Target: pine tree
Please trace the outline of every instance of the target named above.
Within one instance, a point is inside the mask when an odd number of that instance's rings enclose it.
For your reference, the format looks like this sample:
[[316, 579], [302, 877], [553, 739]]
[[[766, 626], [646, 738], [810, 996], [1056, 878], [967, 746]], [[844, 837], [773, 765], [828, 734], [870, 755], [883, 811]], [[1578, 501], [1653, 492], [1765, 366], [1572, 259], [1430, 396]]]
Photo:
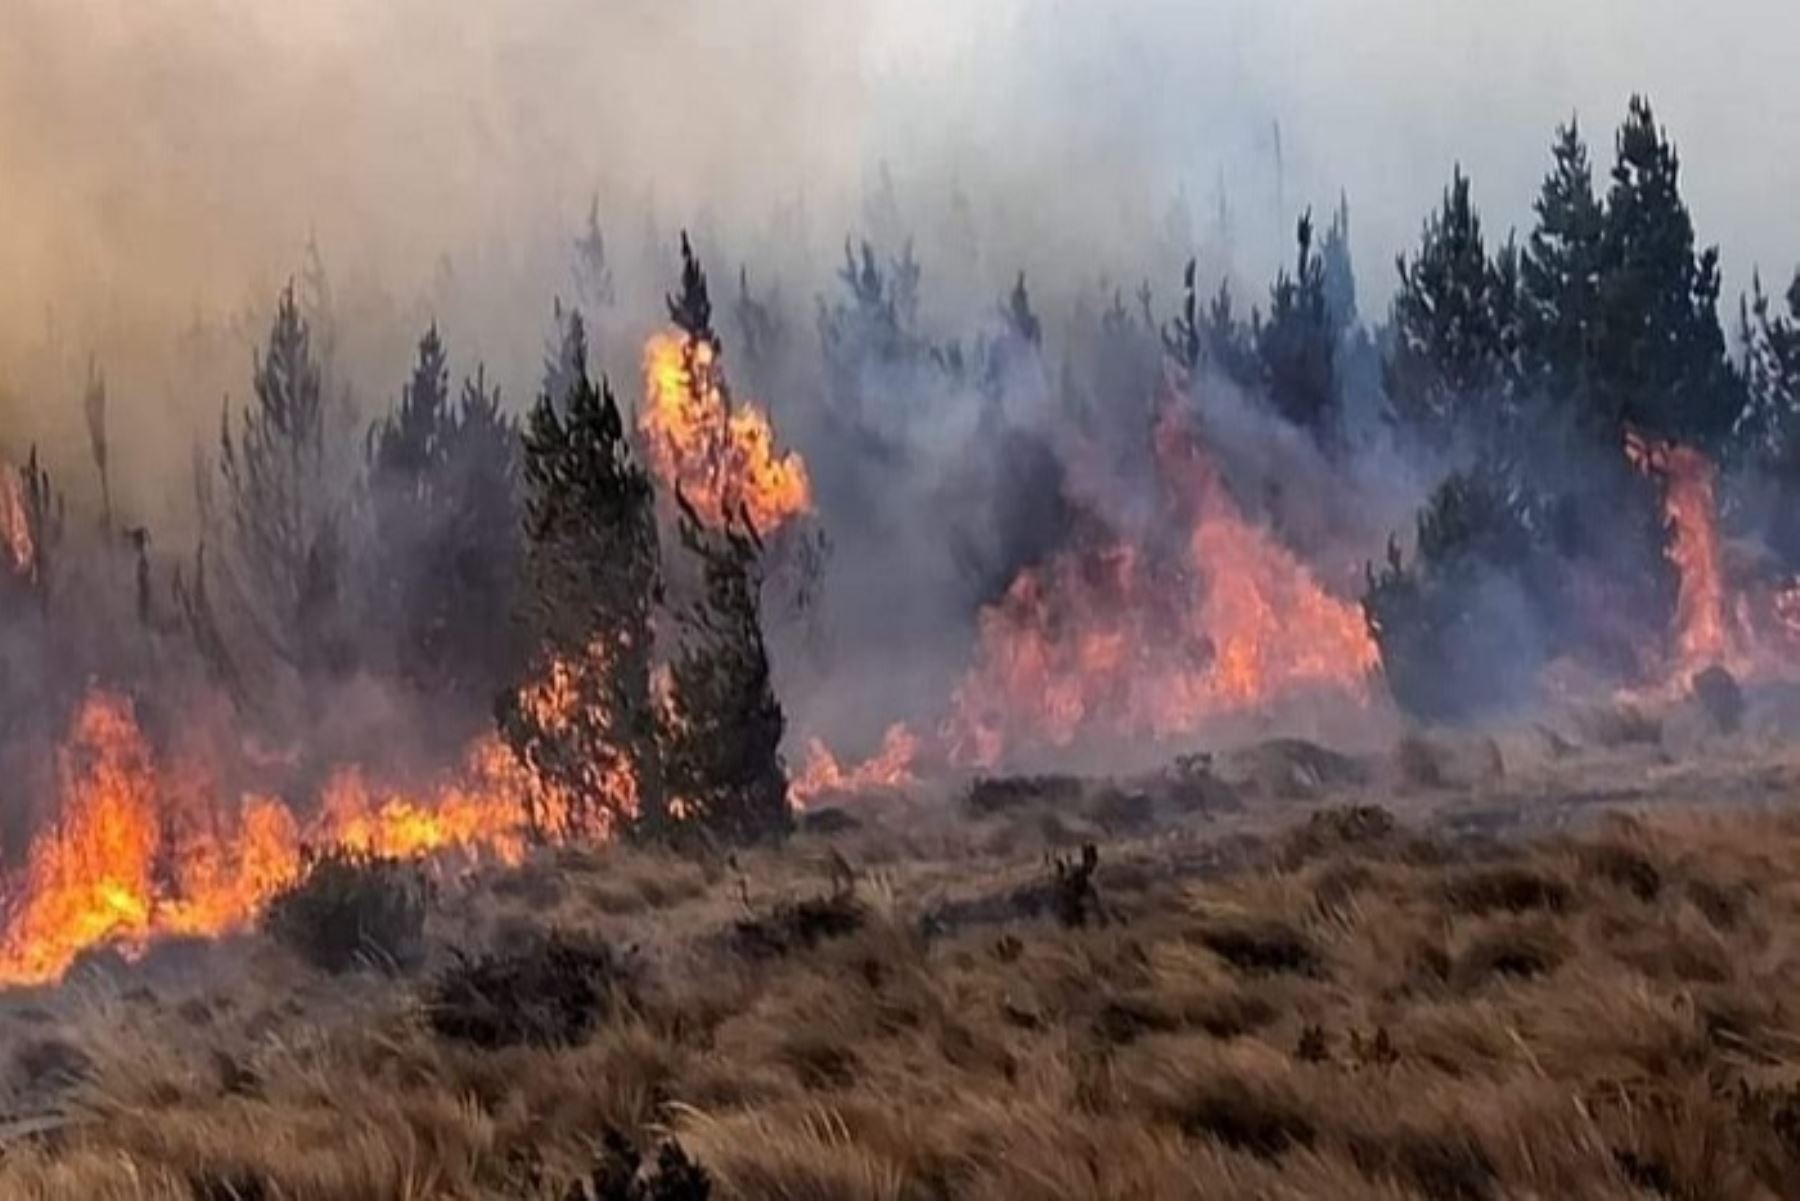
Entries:
[[320, 361], [313, 352], [311, 330], [289, 285], [279, 299], [266, 350], [256, 358], [253, 382], [254, 403], [243, 410], [234, 436], [229, 409], [221, 416], [220, 471], [226, 491], [232, 575], [262, 638], [281, 658], [307, 676], [344, 666], [348, 651], [339, 603], [341, 549], [326, 459], [324, 391]]
[[759, 566], [764, 549], [744, 511], [728, 515], [721, 529], [707, 529], [685, 497], [679, 495], [681, 543], [701, 563], [702, 595], [680, 614], [683, 644], [670, 669], [674, 702], [667, 738], [668, 788], [679, 800], [681, 825], [730, 843], [753, 842], [785, 834], [791, 825], [786, 776], [780, 754], [786, 719], [775, 693], [762, 629]]
[[[786, 721], [773, 689], [761, 618], [761, 542], [744, 507], [727, 508], [721, 529], [708, 530], [685, 496], [677, 493], [682, 544], [700, 562], [702, 595], [680, 613], [684, 645], [670, 666], [671, 696], [664, 741], [669, 796], [679, 799], [681, 824], [734, 843], [785, 833], [789, 822], [786, 775], [779, 754]], [[698, 369], [719, 373], [722, 348], [711, 323], [712, 308], [705, 271], [684, 233], [680, 291], [666, 299], [670, 318], [685, 334], [690, 385], [701, 389], [716, 381]]]
[[1533, 501], [1507, 470], [1490, 461], [1448, 476], [1433, 493], [1419, 517], [1415, 552], [1409, 562], [1392, 539], [1382, 569], [1369, 568], [1363, 606], [1380, 647], [1389, 688], [1397, 702], [1413, 715], [1436, 720], [1465, 720], [1518, 701], [1528, 693], [1549, 651], [1542, 636], [1555, 578], [1538, 531]]
[[1529, 386], [1547, 398], [1570, 404], [1575, 412], [1590, 412], [1599, 326], [1599, 290], [1603, 268], [1602, 247], [1605, 213], [1595, 193], [1589, 155], [1574, 119], [1557, 130], [1552, 167], [1535, 202], [1536, 224], [1520, 259], [1520, 333]]
[[1594, 396], [1600, 420], [1611, 429], [1635, 428], [1649, 437], [1717, 445], [1731, 430], [1743, 406], [1742, 390], [1727, 359], [1717, 309], [1721, 279], [1716, 246], [1696, 251], [1693, 223], [1679, 192], [1679, 156], [1643, 97], [1634, 97], [1619, 131], [1601, 241], [1603, 271], [1600, 282]]
[[1296, 266], [1292, 277], [1283, 269], [1272, 288], [1268, 320], [1256, 330], [1256, 343], [1270, 400], [1281, 416], [1321, 437], [1333, 420], [1336, 399], [1334, 365], [1337, 336], [1327, 299], [1325, 264], [1315, 245], [1310, 211], [1298, 222]]
[[1358, 319], [1356, 285], [1349, 243], [1349, 208], [1347, 194], [1340, 193], [1339, 204], [1333, 215], [1321, 248], [1321, 256], [1323, 268], [1325, 301], [1331, 325], [1339, 337], [1356, 326]]
[[368, 443], [369, 490], [374, 520], [374, 628], [392, 632], [397, 670], [426, 698], [483, 704], [519, 669], [517, 641], [511, 620], [520, 568], [519, 432], [480, 373], [464, 384], [460, 404], [451, 404], [446, 356], [435, 322], [420, 341], [418, 362], [396, 410], [370, 428]]
[[[519, 758], [562, 796], [567, 808], [565, 819], [578, 833], [614, 829], [629, 823], [649, 832], [665, 828], [668, 816], [661, 770], [659, 716], [652, 686], [653, 616], [662, 594], [659, 544], [651, 479], [632, 454], [622, 414], [609, 386], [596, 388], [589, 374], [585, 328], [578, 314], [568, 314], [546, 386], [530, 413], [524, 440], [527, 545], [526, 569], [539, 656], [532, 685], [502, 701], [501, 730]], [[635, 784], [635, 814], [627, 811], [614, 783], [627, 772]], [[568, 381], [561, 396], [550, 391], [561, 379]]]
[[1445, 447], [1460, 435], [1472, 435], [1480, 442], [1488, 442], [1507, 425], [1515, 358], [1514, 304], [1517, 290], [1517, 257], [1509, 248], [1490, 261], [1468, 179], [1458, 166], [1439, 210], [1426, 220], [1418, 250], [1410, 261], [1402, 254], [1397, 263], [1401, 283], [1391, 306], [1392, 350], [1384, 372], [1385, 387], [1396, 418], [1429, 444]]

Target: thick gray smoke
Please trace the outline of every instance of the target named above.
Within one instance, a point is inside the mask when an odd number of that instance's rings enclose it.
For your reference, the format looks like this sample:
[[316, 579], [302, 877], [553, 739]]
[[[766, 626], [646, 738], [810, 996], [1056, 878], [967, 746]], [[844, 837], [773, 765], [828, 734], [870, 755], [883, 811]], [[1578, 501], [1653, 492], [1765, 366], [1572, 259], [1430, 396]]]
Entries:
[[[711, 270], [734, 377], [810, 455], [822, 505], [855, 536], [834, 549], [826, 613], [880, 614], [901, 563], [913, 588], [907, 605], [844, 627], [846, 642], [815, 665], [825, 679], [846, 679], [844, 655], [926, 645], [940, 655], [829, 705], [860, 726], [935, 698], [969, 648], [946, 635], [1067, 529], [1069, 498], [1130, 529], [1145, 497], [1069, 474], [1082, 463], [1049, 411], [1078, 392], [1120, 421], [1155, 391], [1156, 330], [1178, 299], [1182, 263], [1198, 255], [1204, 292], [1226, 277], [1246, 310], [1291, 252], [1295, 216], [1348, 196], [1363, 317], [1385, 309], [1395, 252], [1411, 245], [1456, 162], [1471, 173], [1491, 232], [1525, 225], [1553, 126], [1578, 112], [1599, 157], [1628, 93], [1648, 90], [1683, 148], [1687, 190], [1703, 238], [1723, 241], [1731, 295], [1756, 263], [1785, 276], [1786, 199], [1800, 189], [1800, 161], [1772, 151], [1800, 121], [1800, 93], [1763, 88], [1748, 105], [1716, 81], [1782, 77], [1800, 11], [1772, 2], [1699, 18], [1678, 0], [1452, 5], [1436, 0], [1227, 0], [1201, 5], [1173, 0], [797, 0], [758, 6], [693, 0], [310, 0], [4, 0], [0, 55], [0, 440], [13, 458], [37, 441], [75, 492], [86, 469], [79, 401], [91, 361], [108, 373], [118, 508], [175, 535], [191, 517], [190, 449], [214, 439], [221, 398], [241, 403], [277, 290], [294, 278], [358, 424], [393, 400], [426, 322], [440, 322], [457, 376], [483, 362], [515, 411], [537, 390], [554, 297], [583, 306], [596, 332], [596, 360], [628, 398], [637, 392], [638, 348], [672, 280], [675, 231], [690, 228]], [[1269, 518], [1346, 594], [1360, 564], [1412, 511], [1431, 472], [1398, 461], [1377, 437], [1336, 465], [1221, 386], [1202, 390], [1204, 416], [1241, 493], [1267, 499]], [[870, 239], [891, 288], [910, 242], [922, 271], [907, 354], [821, 354], [820, 320], [851, 300], [839, 279], [845, 237]], [[1022, 270], [1045, 328], [1043, 360], [983, 357], [1010, 336], [1000, 303]], [[869, 397], [858, 427], [886, 435], [885, 449], [849, 455], [826, 402]], [[1153, 312], [1130, 347], [1094, 350], [1114, 299], [1138, 318], [1142, 283]], [[759, 353], [749, 332], [759, 312], [781, 330], [779, 348]], [[591, 210], [605, 258], [577, 253]], [[945, 355], [967, 354], [968, 370], [941, 370]]]

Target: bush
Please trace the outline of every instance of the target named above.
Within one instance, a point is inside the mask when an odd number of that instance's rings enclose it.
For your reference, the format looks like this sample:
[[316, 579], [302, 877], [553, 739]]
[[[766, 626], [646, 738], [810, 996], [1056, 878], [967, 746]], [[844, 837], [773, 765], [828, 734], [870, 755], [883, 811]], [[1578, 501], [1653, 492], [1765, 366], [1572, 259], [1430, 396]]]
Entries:
[[427, 995], [427, 1019], [438, 1036], [488, 1049], [519, 1045], [550, 1047], [575, 1045], [584, 1041], [621, 996], [629, 992], [631, 972], [613, 948], [597, 940], [576, 940], [556, 933], [524, 946], [475, 958], [458, 955], [456, 963], [434, 981]]
[[1546, 655], [1547, 563], [1534, 546], [1538, 541], [1530, 501], [1497, 470], [1453, 474], [1435, 491], [1419, 519], [1417, 546], [1410, 562], [1391, 541], [1385, 566], [1379, 571], [1370, 566], [1363, 606], [1381, 650], [1391, 694], [1402, 708], [1420, 718], [1460, 722], [1526, 698]]
[[432, 888], [421, 863], [335, 849], [313, 858], [300, 878], [274, 897], [263, 916], [263, 931], [318, 969], [337, 974], [365, 964], [390, 971], [415, 965], [423, 954], [423, 929]]

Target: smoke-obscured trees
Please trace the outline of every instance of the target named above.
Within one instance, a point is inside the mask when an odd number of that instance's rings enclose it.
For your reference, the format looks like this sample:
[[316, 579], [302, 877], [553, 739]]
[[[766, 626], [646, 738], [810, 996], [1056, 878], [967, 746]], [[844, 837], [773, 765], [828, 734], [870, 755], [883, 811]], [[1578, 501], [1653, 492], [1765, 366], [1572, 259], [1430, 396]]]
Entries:
[[1504, 470], [1484, 466], [1451, 475], [1438, 487], [1418, 519], [1417, 544], [1410, 561], [1392, 540], [1384, 567], [1370, 569], [1363, 607], [1381, 648], [1387, 682], [1397, 703], [1409, 713], [1435, 720], [1461, 721], [1526, 698], [1548, 650], [1544, 636], [1552, 571], [1542, 531], [1536, 528], [1530, 501]]
[[1309, 212], [1299, 220], [1296, 231], [1297, 250], [1293, 275], [1281, 270], [1271, 290], [1269, 318], [1256, 331], [1256, 346], [1262, 362], [1265, 384], [1276, 411], [1294, 424], [1320, 437], [1327, 435], [1336, 415], [1335, 363], [1340, 331], [1334, 324], [1332, 308], [1327, 298], [1325, 261], [1314, 244], [1313, 223]]
[[521, 562], [520, 441], [515, 422], [501, 411], [499, 397], [480, 373], [464, 383], [460, 402], [451, 399], [446, 353], [435, 323], [420, 341], [416, 366], [397, 406], [368, 431], [367, 464], [373, 546], [367, 573], [374, 629], [389, 634], [394, 671], [436, 709], [463, 715], [487, 711], [494, 695], [519, 672], [518, 642], [513, 619]]
[[265, 350], [254, 360], [253, 401], [241, 411], [235, 429], [228, 409], [221, 418], [219, 471], [224, 487], [225, 567], [260, 642], [306, 680], [347, 668], [350, 652], [341, 599], [344, 556], [325, 437], [326, 417], [322, 367], [313, 347], [312, 332], [289, 285], [279, 299]]

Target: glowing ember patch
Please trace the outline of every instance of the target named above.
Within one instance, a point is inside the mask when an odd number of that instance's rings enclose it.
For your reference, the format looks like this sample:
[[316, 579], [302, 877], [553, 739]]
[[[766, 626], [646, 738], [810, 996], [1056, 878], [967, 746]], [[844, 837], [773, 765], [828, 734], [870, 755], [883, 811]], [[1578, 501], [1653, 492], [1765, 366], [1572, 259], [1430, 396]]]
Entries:
[[1221, 715], [1248, 711], [1291, 695], [1322, 690], [1364, 702], [1381, 657], [1359, 606], [1328, 594], [1294, 555], [1245, 518], [1192, 433], [1166, 417], [1156, 429], [1157, 459], [1175, 514], [1189, 532], [1179, 555], [1158, 564], [1124, 543], [1065, 553], [1017, 578], [1001, 601], [980, 614], [978, 657], [954, 693], [943, 732], [952, 760], [987, 767], [1021, 748], [1067, 747], [1081, 737], [1165, 739], [1192, 733]]
[[919, 739], [905, 724], [895, 723], [887, 728], [880, 746], [874, 755], [860, 764], [845, 769], [822, 742], [815, 738], [808, 741], [806, 765], [790, 782], [789, 796], [792, 804], [801, 809], [820, 795], [831, 793], [851, 793], [902, 788], [914, 782], [912, 765], [919, 751]]
[[730, 400], [723, 389], [713, 346], [671, 333], [653, 335], [644, 349], [646, 404], [638, 420], [652, 468], [665, 486], [679, 487], [703, 520], [718, 526], [726, 513], [744, 507], [758, 531], [766, 533], [811, 508], [810, 484], [804, 462], [795, 452], [779, 453], [769, 418], [752, 404]]

